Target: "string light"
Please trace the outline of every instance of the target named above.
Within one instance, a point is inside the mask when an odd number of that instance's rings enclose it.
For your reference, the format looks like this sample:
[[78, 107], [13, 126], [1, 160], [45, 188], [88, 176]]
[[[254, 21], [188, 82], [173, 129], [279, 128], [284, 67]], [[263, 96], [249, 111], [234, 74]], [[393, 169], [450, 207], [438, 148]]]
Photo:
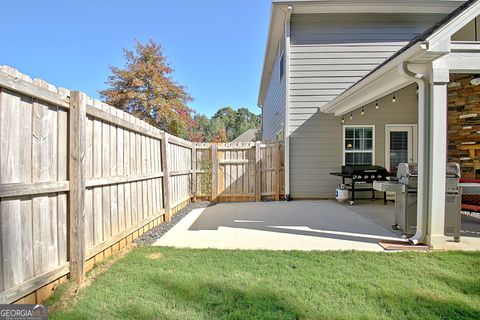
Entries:
[[342, 118], [341, 123], [344, 124], [345, 122], [344, 116], [342, 116]]
[[375, 105], [376, 109], [379, 109], [379, 104], [377, 99], [376, 103], [376, 107]]
[[350, 118], [350, 120], [353, 120], [353, 113], [351, 113]]
[[364, 107], [362, 107], [361, 113], [362, 117], [365, 113]]
[[397, 102], [396, 101], [396, 92], [394, 92], [392, 100], [393, 103]]

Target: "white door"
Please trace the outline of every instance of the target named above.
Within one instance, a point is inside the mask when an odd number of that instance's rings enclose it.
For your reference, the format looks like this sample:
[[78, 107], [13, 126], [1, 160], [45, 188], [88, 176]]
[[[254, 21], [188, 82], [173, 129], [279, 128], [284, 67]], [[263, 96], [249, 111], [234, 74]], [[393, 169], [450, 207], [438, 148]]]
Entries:
[[396, 173], [399, 163], [417, 163], [417, 125], [386, 125], [386, 146], [385, 151], [386, 153], [385, 166], [391, 173]]

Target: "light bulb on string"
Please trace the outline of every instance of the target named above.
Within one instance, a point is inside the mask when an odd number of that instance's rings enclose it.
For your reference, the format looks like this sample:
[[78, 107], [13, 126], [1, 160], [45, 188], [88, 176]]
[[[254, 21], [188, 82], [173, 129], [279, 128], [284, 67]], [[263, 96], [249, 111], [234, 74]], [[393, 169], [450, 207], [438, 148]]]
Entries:
[[393, 103], [397, 102], [396, 101], [396, 92], [394, 92], [392, 100]]
[[379, 109], [379, 104], [377, 99], [376, 103], [376, 107], [375, 105], [376, 109]]

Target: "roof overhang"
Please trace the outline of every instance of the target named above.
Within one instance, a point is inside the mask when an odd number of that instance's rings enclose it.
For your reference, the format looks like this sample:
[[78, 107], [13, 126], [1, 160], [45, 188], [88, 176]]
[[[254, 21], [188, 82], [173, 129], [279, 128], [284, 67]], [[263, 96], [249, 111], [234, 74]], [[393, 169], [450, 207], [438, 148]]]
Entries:
[[409, 44], [407, 49], [396, 55], [364, 78], [338, 96], [333, 100], [320, 108], [321, 111], [327, 113], [333, 113], [337, 116], [343, 115], [368, 104], [392, 92], [411, 84], [413, 80], [401, 76], [398, 71], [400, 66], [406, 61], [420, 72], [424, 72], [425, 66], [441, 57], [446, 56], [450, 53], [469, 49], [474, 50], [478, 45], [459, 44], [457, 43], [452, 44], [451, 36], [480, 14], [480, 0], [469, 4], [463, 9], [457, 14], [450, 18], [422, 40]]
[[381, 98], [390, 92], [398, 90], [412, 83], [412, 80], [399, 75], [398, 68], [403, 62], [407, 62], [421, 66], [434, 60], [441, 56], [441, 52], [432, 54], [425, 51], [426, 43], [417, 43], [401, 54], [377, 70], [376, 71], [341, 94], [320, 109], [323, 113], [333, 113], [337, 116], [343, 115]]
[[272, 5], [269, 29], [265, 53], [258, 100], [258, 106], [263, 106], [271, 75], [275, 58], [277, 46], [283, 34], [284, 24], [287, 13], [288, 6], [292, 6], [292, 14], [296, 15], [317, 13], [321, 14], [328, 13], [443, 13], [448, 14], [461, 5], [466, 0], [404, 0], [400, 1], [396, 0], [385, 0], [381, 1], [375, 0], [273, 0]]
[[273, 0], [273, 5], [289, 5], [293, 6], [293, 14], [328, 13], [427, 13], [449, 13], [466, 1], [464, 0], [380, 0], [295, 0]]

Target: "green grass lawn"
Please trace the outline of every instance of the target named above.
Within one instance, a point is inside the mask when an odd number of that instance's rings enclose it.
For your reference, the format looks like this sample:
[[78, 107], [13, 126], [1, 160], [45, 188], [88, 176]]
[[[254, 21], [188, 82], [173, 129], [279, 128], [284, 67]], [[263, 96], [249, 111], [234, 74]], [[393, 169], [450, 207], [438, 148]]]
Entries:
[[[256, 251], [185, 250], [153, 247], [142, 247], [135, 249], [117, 262], [107, 271], [97, 276], [90, 286], [79, 293], [66, 309], [57, 310], [49, 319], [480, 319], [480, 252], [410, 253], [330, 252], [278, 252]], [[60, 289], [49, 304], [54, 304], [64, 297]]]

